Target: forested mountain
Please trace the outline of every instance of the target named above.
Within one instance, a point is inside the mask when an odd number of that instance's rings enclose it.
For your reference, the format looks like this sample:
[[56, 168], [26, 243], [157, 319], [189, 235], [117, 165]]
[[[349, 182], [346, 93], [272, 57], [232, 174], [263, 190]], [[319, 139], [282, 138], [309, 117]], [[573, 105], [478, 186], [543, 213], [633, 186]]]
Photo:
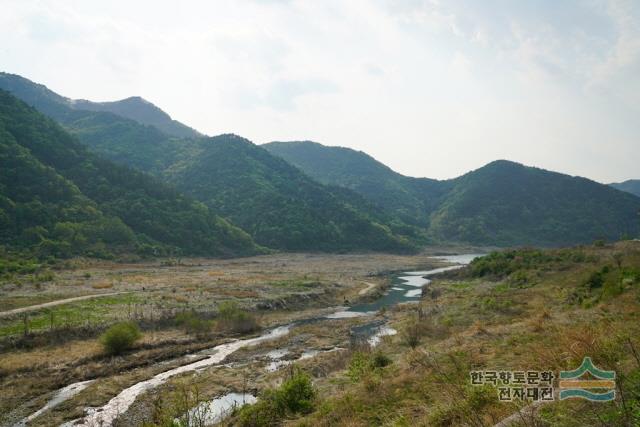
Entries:
[[449, 187], [447, 183], [426, 178], [414, 178], [401, 175], [363, 152], [341, 147], [329, 147], [310, 141], [294, 142], [272, 142], [261, 146], [299, 168], [311, 177], [325, 184], [341, 186], [355, 191], [389, 212], [399, 216], [404, 222], [425, 227], [428, 223], [429, 214], [438, 204], [442, 196]]
[[596, 239], [616, 240], [624, 236], [637, 236], [640, 232], [640, 199], [634, 196], [584, 178], [570, 176], [503, 160], [493, 162], [479, 169], [452, 180], [453, 186], [440, 206], [431, 216], [430, 234], [440, 239], [497, 245], [559, 245], [591, 242]]
[[271, 247], [289, 249], [340, 250], [360, 249], [379, 250], [401, 250], [410, 248], [408, 242], [394, 235], [388, 227], [375, 221], [371, 215], [358, 209], [342, 192], [332, 193], [331, 189], [314, 181], [283, 160], [274, 156], [243, 138], [233, 135], [222, 135], [202, 140], [198, 154], [177, 164], [166, 172], [167, 179], [181, 189], [207, 204], [245, 229], [261, 244]]
[[200, 201], [246, 231], [261, 245], [288, 250], [385, 250], [402, 251], [414, 249], [417, 242], [463, 242], [481, 245], [553, 245], [588, 242], [598, 239], [616, 239], [624, 235], [638, 235], [640, 198], [594, 182], [500, 160], [458, 178], [444, 181], [402, 176], [364, 153], [345, 148], [328, 147], [312, 142], [274, 142], [260, 147], [238, 136], [226, 135], [210, 138], [177, 138], [169, 136], [154, 126], [146, 125], [110, 112], [81, 110], [62, 101], [67, 99], [18, 76], [0, 75], [0, 87], [6, 86], [60, 123], [98, 154], [118, 163], [152, 174]]
[[86, 100], [74, 100], [59, 95], [43, 86], [17, 75], [0, 72], [0, 88], [10, 92], [19, 98], [46, 114], [65, 123], [65, 119], [77, 119], [78, 115], [71, 114], [72, 117], [64, 117], [70, 115], [69, 109], [75, 110], [112, 113], [120, 117], [131, 119], [141, 124], [153, 127], [170, 136], [185, 138], [202, 136], [199, 132], [173, 119], [161, 109], [140, 97], [130, 97], [119, 101], [103, 102], [94, 102]]
[[142, 173], [97, 157], [54, 122], [5, 91], [0, 90], [0, 243], [10, 248], [29, 251], [38, 255], [63, 257], [77, 254], [107, 256], [119, 251], [153, 254], [185, 254], [219, 256], [229, 256], [256, 253], [259, 249], [245, 232], [212, 213], [204, 205], [180, 194], [175, 190]]
[[[41, 112], [57, 121], [84, 143], [90, 146], [92, 151], [119, 164], [125, 164], [140, 170], [157, 173], [163, 170], [174, 160], [176, 154], [173, 150], [177, 147], [172, 138], [155, 127], [141, 124], [133, 120], [108, 112], [81, 110], [72, 108], [70, 100], [53, 92], [44, 86], [12, 74], [0, 73], [0, 89], [6, 90]], [[135, 145], [136, 151], [130, 148]]]
[[[179, 139], [170, 137], [151, 126], [146, 126], [111, 113], [77, 110], [54, 100], [62, 97], [41, 86], [24, 79], [9, 79], [27, 87], [15, 92], [32, 94], [28, 99], [63, 125], [96, 153], [113, 161], [153, 174], [201, 201], [248, 232], [262, 245], [280, 249], [341, 251], [348, 250], [380, 250], [403, 251], [414, 250], [415, 246], [399, 234], [420, 238], [419, 231], [378, 211], [355, 194], [345, 194], [343, 189], [331, 189], [314, 181], [292, 166], [245, 139], [229, 135], [212, 138]], [[45, 95], [34, 96], [37, 92]]]
[[136, 96], [127, 98], [122, 100], [109, 102], [95, 102], [84, 100], [72, 100], [71, 104], [74, 109], [94, 111], [110, 112], [120, 116], [134, 120], [142, 124], [153, 126], [168, 135], [182, 138], [197, 137], [202, 136], [199, 132], [173, 119], [165, 112], [150, 102], [140, 97]]
[[613, 183], [609, 185], [620, 190], [633, 194], [640, 197], [640, 180], [629, 180], [619, 183]]
[[437, 241], [455, 241], [486, 245], [555, 245], [588, 242], [601, 238], [617, 239], [624, 235], [634, 236], [640, 232], [640, 199], [587, 179], [572, 177], [506, 161], [496, 161], [456, 179], [441, 181], [403, 177], [364, 153], [344, 148], [328, 147], [313, 142], [276, 142], [263, 145], [269, 151], [282, 157], [319, 181], [350, 188], [386, 209], [393, 210], [392, 193], [403, 194], [402, 203], [412, 204], [424, 199], [420, 205], [426, 217], [428, 236]]

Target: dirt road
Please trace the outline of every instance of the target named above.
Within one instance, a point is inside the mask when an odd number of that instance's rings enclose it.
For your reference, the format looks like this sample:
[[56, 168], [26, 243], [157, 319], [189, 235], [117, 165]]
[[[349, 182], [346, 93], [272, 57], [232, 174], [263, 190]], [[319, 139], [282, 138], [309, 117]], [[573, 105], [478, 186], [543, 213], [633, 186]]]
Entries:
[[126, 293], [128, 292], [110, 292], [112, 293], [107, 293], [88, 295], [82, 296], [63, 299], [49, 302], [15, 309], [2, 312], [0, 312], [0, 318], [7, 317], [44, 308], [46, 308], [64, 304], [79, 301], [96, 298], [107, 296], [111, 296]]

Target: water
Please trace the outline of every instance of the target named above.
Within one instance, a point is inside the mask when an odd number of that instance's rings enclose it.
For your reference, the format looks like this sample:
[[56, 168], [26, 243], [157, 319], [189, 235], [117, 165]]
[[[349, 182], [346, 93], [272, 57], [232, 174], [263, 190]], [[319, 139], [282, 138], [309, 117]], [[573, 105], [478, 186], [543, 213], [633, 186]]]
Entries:
[[[299, 324], [318, 321], [323, 318], [315, 318], [296, 322], [269, 331], [259, 337], [235, 341], [217, 346], [210, 350], [214, 353], [201, 360], [158, 374], [150, 379], [137, 383], [122, 391], [101, 408], [88, 408], [84, 418], [66, 423], [62, 426], [91, 426], [96, 425], [109, 426], [113, 424], [116, 418], [127, 410], [139, 395], [162, 384], [172, 377], [179, 374], [221, 364], [227, 356], [241, 348], [286, 335], [294, 324]], [[433, 257], [436, 259], [459, 264], [454, 266], [442, 267], [425, 271], [405, 272], [398, 276], [387, 293], [373, 302], [358, 304], [348, 308], [344, 308], [325, 317], [331, 319], [349, 318], [375, 315], [380, 309], [389, 308], [400, 303], [417, 302], [421, 295], [421, 288], [431, 282], [425, 277], [451, 270], [461, 268], [475, 258], [482, 255], [475, 254]], [[376, 320], [352, 329], [353, 335], [364, 336], [371, 345], [378, 345], [382, 336], [394, 334], [398, 332], [385, 325], [383, 320]], [[70, 397], [61, 393], [61, 400], [52, 399], [53, 405], [47, 406], [22, 421], [31, 420], [53, 406]], [[60, 390], [76, 390], [74, 394], [80, 391], [81, 383], [75, 383]], [[300, 359], [314, 357], [318, 352], [312, 350], [304, 353]], [[274, 361], [279, 363], [275, 370], [284, 364], [274, 353]], [[218, 401], [218, 406], [224, 407], [225, 403]]]
[[204, 425], [210, 425], [218, 423], [231, 414], [235, 408], [238, 408], [246, 404], [253, 404], [257, 402], [257, 398], [251, 394], [243, 393], [237, 393], [233, 392], [209, 401], [202, 402], [194, 408], [190, 409], [187, 415], [175, 420], [178, 425], [182, 427], [192, 427]]
[[89, 380], [71, 384], [57, 391], [51, 399], [40, 409], [14, 425], [14, 427], [21, 427], [25, 426], [33, 420], [48, 410], [71, 398], [83, 390], [95, 380]]
[[271, 362], [267, 365], [266, 370], [268, 372], [274, 372], [281, 368], [279, 367], [286, 366], [292, 362], [288, 360], [280, 360], [289, 353], [289, 349], [283, 348], [285, 349], [277, 349], [270, 351], [265, 355], [270, 358]]
[[84, 418], [65, 423], [63, 426], [87, 427], [99, 425], [104, 426], [111, 426], [117, 417], [126, 411], [140, 394], [159, 386], [175, 375], [219, 364], [228, 356], [241, 348], [258, 344], [265, 341], [281, 337], [289, 333], [290, 326], [283, 326], [271, 330], [260, 336], [255, 338], [234, 341], [214, 347], [215, 353], [204, 359], [166, 371], [159, 374], [149, 379], [135, 384], [123, 390], [105, 405], [98, 409], [91, 410]]
[[[403, 303], [415, 303], [420, 300], [422, 293], [422, 288], [432, 281], [426, 277], [445, 272], [462, 268], [481, 254], [465, 254], [463, 255], [452, 255], [433, 257], [436, 259], [457, 264], [451, 266], [441, 267], [429, 270], [404, 272], [397, 276], [392, 282], [392, 286], [383, 296], [372, 302], [357, 304], [345, 310], [339, 311], [326, 317], [333, 318], [340, 318], [357, 317], [374, 314], [381, 310]], [[352, 336], [365, 339], [371, 344], [373, 338], [374, 345], [380, 342], [380, 337], [374, 338], [377, 332], [383, 328], [380, 319], [352, 328]]]
[[464, 255], [456, 255], [433, 257], [439, 260], [456, 263], [457, 265], [436, 268], [430, 270], [406, 272], [402, 273], [393, 280], [392, 286], [383, 296], [372, 302], [357, 304], [345, 310], [339, 311], [328, 316], [330, 318], [337, 318], [356, 317], [374, 314], [383, 308], [389, 308], [400, 303], [415, 302], [419, 300], [421, 296], [421, 289], [431, 281], [424, 276], [431, 276], [436, 274], [461, 268], [465, 266], [468, 262], [481, 255], [477, 254], [468, 254]]
[[[312, 358], [321, 353], [328, 353], [343, 350], [343, 348], [338, 347], [334, 347], [327, 350], [306, 350], [296, 359], [287, 360], [283, 360], [280, 358], [274, 359], [268, 364], [265, 369], [268, 372], [274, 372], [285, 366], [288, 366], [292, 364], [297, 361], [304, 360]], [[278, 355], [281, 354], [282, 350], [275, 350], [266, 354], [268, 355], [274, 353]], [[288, 351], [285, 352], [282, 357], [288, 353]]]
[[396, 335], [398, 331], [397, 330], [387, 326], [381, 326], [376, 333], [373, 334], [368, 340], [369, 345], [373, 347], [377, 346], [381, 341], [383, 336], [389, 336]]

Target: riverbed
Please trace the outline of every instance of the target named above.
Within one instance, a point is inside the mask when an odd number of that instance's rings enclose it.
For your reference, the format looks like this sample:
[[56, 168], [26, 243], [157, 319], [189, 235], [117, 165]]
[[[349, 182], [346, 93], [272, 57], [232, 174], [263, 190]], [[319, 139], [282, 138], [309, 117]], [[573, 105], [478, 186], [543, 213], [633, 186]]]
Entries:
[[[423, 287], [430, 283], [429, 277], [442, 272], [460, 268], [479, 255], [468, 254], [462, 255], [432, 257], [437, 260], [454, 263], [454, 265], [422, 271], [412, 271], [400, 273], [393, 278], [392, 285], [379, 297], [373, 301], [337, 309], [329, 315], [301, 320], [266, 331], [258, 337], [233, 341], [215, 347], [204, 352], [208, 355], [206, 358], [166, 371], [144, 381], [139, 382], [123, 390], [106, 404], [99, 408], [86, 408], [84, 417], [62, 424], [66, 426], [74, 426], [113, 425], [118, 416], [124, 413], [141, 394], [157, 387], [176, 375], [203, 369], [222, 364], [229, 355], [240, 349], [285, 336], [296, 325], [332, 319], [372, 316], [381, 310], [390, 308], [398, 304], [419, 302]], [[361, 336], [373, 346], [377, 345], [384, 335], [394, 335], [397, 331], [385, 324], [385, 319], [376, 319], [352, 329], [353, 333]], [[36, 414], [39, 414], [62, 402], [64, 393], [56, 393], [55, 397]], [[305, 358], [310, 358], [317, 354], [313, 349], [308, 349], [305, 354]], [[77, 390], [79, 382], [68, 386], [61, 390]], [[280, 352], [270, 354], [276, 363], [279, 359]], [[35, 417], [34, 414], [22, 421], [26, 423]]]

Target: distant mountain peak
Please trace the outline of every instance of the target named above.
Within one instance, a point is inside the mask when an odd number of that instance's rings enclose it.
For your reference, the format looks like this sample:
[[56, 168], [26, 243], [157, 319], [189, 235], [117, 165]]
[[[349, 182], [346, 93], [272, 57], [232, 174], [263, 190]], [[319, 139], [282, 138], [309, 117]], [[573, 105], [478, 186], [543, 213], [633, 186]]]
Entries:
[[612, 183], [608, 185], [619, 190], [627, 192], [639, 197], [640, 197], [640, 179], [631, 179], [626, 181], [618, 183]]
[[0, 89], [4, 89], [33, 106], [49, 114], [55, 107], [55, 103], [78, 110], [107, 112], [127, 118], [148, 126], [153, 126], [168, 135], [183, 138], [192, 138], [204, 136], [201, 133], [173, 119], [167, 113], [151, 102], [139, 96], [133, 96], [115, 101], [96, 102], [83, 99], [70, 99], [53, 92], [44, 85], [38, 84], [18, 75], [0, 72]]

